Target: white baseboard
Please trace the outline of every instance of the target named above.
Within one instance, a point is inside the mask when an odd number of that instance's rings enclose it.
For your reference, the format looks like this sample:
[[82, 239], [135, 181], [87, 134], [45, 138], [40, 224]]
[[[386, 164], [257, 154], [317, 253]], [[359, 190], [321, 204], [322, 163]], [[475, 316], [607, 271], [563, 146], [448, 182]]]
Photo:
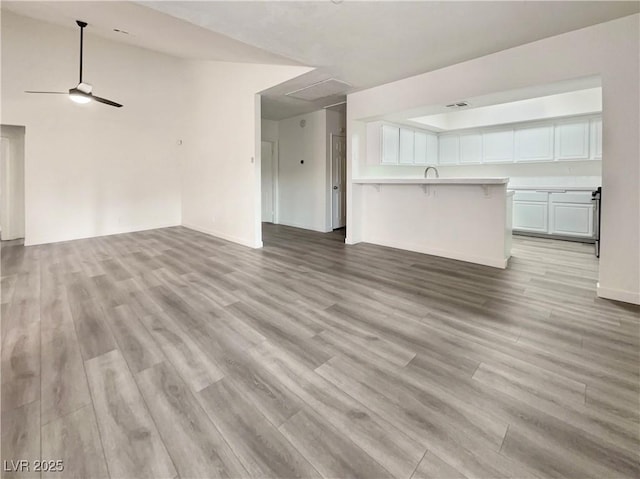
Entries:
[[262, 241], [250, 241], [245, 238], [241, 238], [230, 235], [198, 226], [190, 224], [184, 223], [181, 225], [186, 228], [191, 229], [203, 233], [225, 240], [246, 246], [255, 249], [262, 248]]
[[324, 233], [330, 232], [333, 230], [327, 230], [323, 227], [320, 228], [315, 226], [309, 225], [299, 224], [291, 222], [283, 221], [279, 221], [277, 224], [285, 226], [293, 227], [303, 229], [319, 232]]
[[640, 305], [640, 292], [637, 292], [622, 290], [606, 288], [601, 287], [599, 281], [597, 284], [597, 296], [601, 298], [615, 300], [624, 302], [634, 304]]
[[426, 254], [472, 263], [484, 265], [501, 269], [506, 269], [508, 262], [508, 258], [493, 258], [480, 256], [459, 252], [430, 248], [423, 245], [402, 242], [400, 241], [390, 241], [367, 238], [362, 241], [368, 243]]
[[125, 228], [125, 229], [90, 235], [51, 239], [40, 239], [32, 240], [27, 232], [25, 236], [25, 246], [32, 246], [77, 240], [95, 238], [114, 235], [132, 233], [152, 230], [173, 227], [181, 226], [179, 222], [177, 223], [170, 223], [151, 225], [143, 225]]

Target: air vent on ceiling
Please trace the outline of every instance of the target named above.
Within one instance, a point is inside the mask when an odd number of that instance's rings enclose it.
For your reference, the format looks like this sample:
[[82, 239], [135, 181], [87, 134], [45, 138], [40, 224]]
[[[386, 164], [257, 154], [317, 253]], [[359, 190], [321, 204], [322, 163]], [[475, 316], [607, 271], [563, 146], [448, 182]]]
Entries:
[[351, 86], [350, 84], [333, 78], [321, 81], [300, 89], [287, 93], [286, 96], [307, 101], [313, 101], [332, 96], [345, 93]]
[[459, 102], [446, 105], [447, 108], [458, 108], [470, 106], [469, 105], [468, 103], [463, 101], [464, 102]]

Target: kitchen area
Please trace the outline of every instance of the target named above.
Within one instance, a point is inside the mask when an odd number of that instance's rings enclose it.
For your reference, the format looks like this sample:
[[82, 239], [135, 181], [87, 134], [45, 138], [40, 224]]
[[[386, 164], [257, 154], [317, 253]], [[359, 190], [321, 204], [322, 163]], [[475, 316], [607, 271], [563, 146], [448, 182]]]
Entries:
[[508, 265], [512, 235], [533, 236], [592, 244], [594, 255], [598, 256], [603, 149], [602, 94], [601, 86], [586, 83], [568, 91], [508, 100], [508, 96], [465, 100], [421, 111], [368, 121], [363, 128], [365, 137], [364, 156], [352, 169], [353, 199], [361, 214], [358, 228], [363, 241], [502, 268]]

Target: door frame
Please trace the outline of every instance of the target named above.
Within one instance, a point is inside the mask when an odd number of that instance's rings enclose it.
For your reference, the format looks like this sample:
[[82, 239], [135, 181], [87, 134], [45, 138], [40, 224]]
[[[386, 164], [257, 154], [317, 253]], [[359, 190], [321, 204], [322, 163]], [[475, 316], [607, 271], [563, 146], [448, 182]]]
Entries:
[[10, 125], [0, 125], [0, 135], [5, 142], [6, 150], [0, 152], [1, 185], [0, 202], [0, 212], [1, 226], [0, 239], [7, 240], [25, 238], [25, 218], [26, 214], [25, 207], [25, 127]]
[[[279, 177], [278, 142], [277, 140], [268, 140], [262, 139], [260, 143], [270, 143], [272, 152], [272, 178], [273, 224], [278, 224], [279, 218], [279, 204], [278, 199], [279, 195], [278, 193]], [[260, 197], [261, 206], [260, 211], [260, 221], [262, 224], [262, 191]], [[260, 184], [262, 188], [262, 156], [260, 168], [261, 180]]]
[[330, 153], [329, 158], [329, 179], [328, 183], [329, 199], [329, 223], [330, 227], [329, 231], [333, 231], [333, 184], [332, 180], [333, 176], [333, 138], [336, 137], [345, 139], [345, 175], [344, 179], [345, 195], [345, 228], [346, 226], [346, 205], [347, 197], [346, 190], [347, 184], [346, 163], [347, 161], [346, 144], [347, 139], [345, 134], [340, 134], [330, 133], [329, 144], [329, 149]]

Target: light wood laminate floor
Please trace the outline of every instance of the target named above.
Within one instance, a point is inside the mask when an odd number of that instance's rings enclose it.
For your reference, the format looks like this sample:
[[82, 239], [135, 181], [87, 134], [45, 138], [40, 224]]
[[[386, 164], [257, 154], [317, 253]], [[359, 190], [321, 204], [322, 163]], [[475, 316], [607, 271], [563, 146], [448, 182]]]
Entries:
[[[453, 478], [550, 477], [593, 478], [639, 477], [639, 308], [598, 299], [595, 294], [598, 265], [591, 245], [515, 237], [510, 268], [503, 270], [365, 244], [345, 246], [339, 233], [323, 234], [265, 224], [263, 250], [253, 250], [180, 227], [31, 247], [10, 243], [2, 246], [2, 460], [64, 460], [63, 473], [42, 473], [42, 477], [113, 478], [171, 477], [342, 478]], [[39, 477], [40, 472], [3, 472], [6, 478]]]

